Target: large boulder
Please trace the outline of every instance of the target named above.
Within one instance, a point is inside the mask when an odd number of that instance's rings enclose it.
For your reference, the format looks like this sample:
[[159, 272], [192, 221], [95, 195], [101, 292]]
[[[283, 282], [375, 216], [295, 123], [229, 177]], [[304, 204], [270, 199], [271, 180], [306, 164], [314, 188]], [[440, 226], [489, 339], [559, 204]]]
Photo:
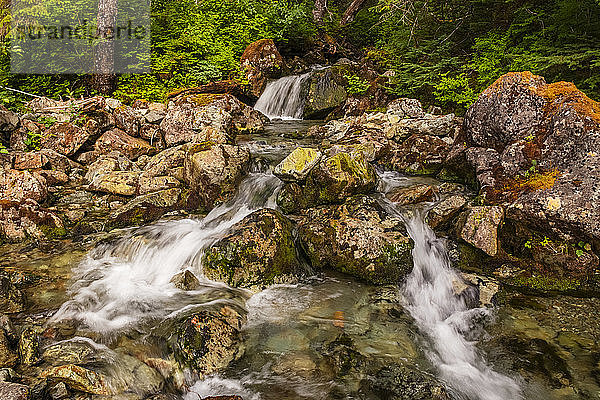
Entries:
[[[570, 83], [562, 82], [547, 84], [543, 78], [527, 72], [505, 74], [483, 92], [465, 116], [464, 130], [446, 162], [458, 171], [474, 174], [484, 199], [488, 204], [502, 206], [505, 210], [505, 224], [501, 227], [500, 236], [501, 245], [512, 255], [508, 264], [515, 264], [525, 273], [520, 279], [548, 282], [556, 277], [586, 281], [593, 277], [598, 261], [597, 253], [600, 246], [600, 209], [596, 206], [600, 201], [600, 152], [600, 104], [592, 100]], [[579, 285], [559, 283], [559, 287], [575, 287]]]
[[[365, 159], [362, 152], [358, 151], [342, 152], [323, 159], [306, 174], [306, 178], [302, 181], [290, 182], [286, 183], [278, 195], [277, 203], [285, 213], [294, 213], [307, 208], [325, 204], [333, 204], [343, 202], [346, 198], [356, 194], [368, 193], [374, 190], [377, 182], [377, 176], [373, 167]], [[288, 158], [283, 160], [282, 165], [291, 162], [290, 157], [295, 158], [294, 152]], [[284, 169], [279, 166], [275, 169]]]
[[285, 64], [272, 39], [261, 39], [250, 44], [245, 50], [241, 57], [241, 66], [245, 73], [246, 78], [249, 82], [252, 88], [252, 94], [259, 98], [266, 85], [268, 79], [280, 77], [285, 66]]
[[414, 175], [436, 175], [441, 169], [451, 147], [447, 142], [436, 136], [420, 134], [414, 134], [404, 141], [392, 151], [390, 158], [384, 161], [383, 164], [390, 169], [401, 172]]
[[211, 141], [217, 143], [233, 143], [236, 135], [241, 132], [255, 133], [262, 130], [264, 126], [264, 117], [258, 112], [242, 103], [232, 95], [226, 94], [189, 94], [185, 92], [169, 101], [167, 113], [160, 125], [163, 132], [165, 144], [169, 147], [188, 142], [196, 142]]
[[318, 268], [331, 268], [357, 277], [373, 284], [397, 284], [411, 271], [413, 266], [411, 254], [413, 243], [409, 237], [401, 220], [388, 217], [375, 200], [365, 196], [354, 196], [341, 205], [327, 206], [307, 210], [299, 225], [299, 235], [304, 249], [313, 267]]
[[331, 111], [340, 106], [346, 101], [347, 97], [346, 88], [346, 78], [345, 76], [347, 68], [343, 65], [337, 65], [327, 68], [314, 71], [306, 83], [306, 97], [303, 115], [303, 119], [321, 119], [326, 117]]
[[206, 210], [212, 208], [216, 203], [226, 201], [234, 192], [237, 185], [247, 170], [250, 159], [249, 150], [236, 146], [205, 142], [188, 146], [184, 166], [184, 177], [186, 185], [190, 188], [191, 201], [201, 208]]
[[224, 282], [231, 286], [256, 289], [262, 289], [269, 285], [290, 280], [300, 270], [300, 264], [297, 257], [292, 230], [292, 223], [278, 211], [268, 209], [264, 209], [252, 213], [239, 223], [234, 226], [229, 234], [214, 245], [204, 255], [203, 260], [204, 274], [207, 278]]

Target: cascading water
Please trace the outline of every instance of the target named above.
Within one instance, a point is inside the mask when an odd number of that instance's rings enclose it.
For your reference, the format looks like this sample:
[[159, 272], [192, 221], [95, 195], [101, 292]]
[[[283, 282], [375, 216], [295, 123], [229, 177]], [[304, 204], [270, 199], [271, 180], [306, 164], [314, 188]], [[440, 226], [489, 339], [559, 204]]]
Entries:
[[184, 220], [161, 222], [143, 228], [119, 240], [116, 244], [99, 246], [75, 270], [75, 283], [70, 290], [71, 300], [65, 302], [51, 320], [76, 319], [94, 331], [107, 333], [135, 326], [140, 321], [155, 318], [162, 318], [187, 306], [218, 301], [227, 298], [227, 291], [232, 290], [223, 285], [204, 280], [200, 288], [193, 291], [181, 291], [170, 282], [173, 276], [187, 269], [202, 277], [200, 261], [203, 251], [228, 232], [232, 226], [254, 211], [263, 208], [275, 208], [275, 196], [281, 182], [271, 174], [251, 173], [240, 186], [236, 197], [230, 202], [217, 207], [201, 220]]
[[304, 110], [304, 98], [302, 97], [303, 85], [310, 76], [311, 72], [302, 75], [292, 76], [287, 76], [268, 83], [264, 91], [258, 100], [254, 108], [262, 113], [271, 119], [296, 120], [302, 119], [302, 115]]
[[[468, 399], [489, 400], [522, 399], [521, 387], [512, 379], [492, 370], [478, 353], [474, 341], [469, 340], [476, 318], [489, 317], [490, 311], [485, 308], [468, 309], [464, 299], [456, 294], [454, 284], [463, 280], [451, 266], [444, 241], [439, 239], [425, 221], [426, 211], [416, 209], [412, 211], [412, 216], [408, 218], [401, 213], [397, 213], [405, 222], [408, 233], [415, 243], [412, 254], [414, 266], [403, 288], [405, 306], [420, 328], [429, 337], [431, 348], [427, 351], [431, 361], [439, 370], [442, 379], [460, 396]], [[403, 184], [407, 178], [399, 178], [395, 174], [385, 173], [381, 176], [384, 191]]]

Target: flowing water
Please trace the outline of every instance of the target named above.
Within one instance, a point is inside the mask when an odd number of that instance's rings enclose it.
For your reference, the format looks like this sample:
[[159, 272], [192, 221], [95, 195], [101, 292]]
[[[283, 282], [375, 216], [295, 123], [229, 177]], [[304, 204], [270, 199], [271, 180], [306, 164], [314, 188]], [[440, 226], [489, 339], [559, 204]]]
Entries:
[[[205, 218], [199, 220], [191, 219], [161, 222], [148, 226], [122, 238], [117, 242], [99, 246], [75, 270], [75, 283], [70, 290], [71, 300], [67, 301], [53, 317], [52, 322], [68, 319], [80, 321], [93, 331], [105, 333], [134, 327], [140, 320], [159, 319], [188, 305], [197, 303], [199, 299], [214, 293], [215, 286], [224, 286], [205, 281], [200, 289], [190, 292], [179, 290], [170, 282], [173, 276], [188, 269], [201, 278], [202, 270], [200, 260], [204, 250], [228, 232], [231, 227], [255, 210], [275, 207], [275, 196], [281, 182], [270, 173], [251, 173], [240, 186], [236, 197], [230, 202], [214, 208]], [[205, 301], [215, 301], [210, 295]]]
[[[415, 245], [413, 252], [414, 268], [405, 283], [394, 286], [374, 287], [334, 273], [326, 273], [297, 285], [277, 285], [254, 295], [202, 278], [202, 253], [251, 212], [265, 207], [276, 208], [275, 197], [282, 183], [268, 171], [300, 142], [277, 136], [278, 124], [269, 127], [274, 134], [243, 141], [239, 144], [249, 148], [255, 161], [263, 159], [241, 184], [235, 197], [229, 202], [217, 207], [204, 218], [167, 220], [126, 232], [119, 239], [100, 243], [73, 269], [72, 276], [64, 272], [50, 294], [41, 292], [30, 298], [38, 305], [54, 304], [58, 299], [68, 298], [50, 320], [50, 325], [76, 320], [81, 328], [66, 343], [90, 346], [102, 361], [113, 366], [104, 370], [118, 386], [134, 385], [133, 392], [145, 393], [143, 378], [132, 375], [130, 354], [141, 352], [163, 358], [169, 351], [147, 338], [165, 331], [173, 332], [173, 324], [198, 309], [225, 303], [247, 313], [247, 322], [243, 329], [245, 354], [222, 373], [199, 380], [190, 374], [185, 377], [183, 400], [196, 400], [215, 395], [241, 395], [244, 400], [268, 400], [349, 399], [376, 400], [410, 395], [410, 391], [424, 382], [433, 385], [443, 382], [453, 398], [470, 400], [580, 398], [579, 392], [561, 387], [550, 397], [546, 376], [559, 376], [549, 384], [559, 385], [566, 380], [582, 382], [577, 390], [593, 393], [598, 387], [594, 380], [596, 358], [591, 353], [595, 341], [564, 335], [554, 338], [522, 309], [502, 309], [500, 326], [494, 320], [493, 310], [482, 308], [469, 309], [453, 286], [463, 278], [450, 265], [444, 240], [437, 237], [424, 221], [426, 209], [401, 210], [383, 199], [388, 212], [403, 219]], [[532, 343], [549, 343], [545, 349], [564, 349], [563, 344], [579, 354], [590, 354], [584, 363], [565, 366], [557, 362], [562, 375], [557, 374], [545, 358], [539, 365], [523, 364], [520, 353], [510, 354], [510, 346], [502, 342], [507, 336], [511, 340], [518, 337], [525, 349]], [[379, 190], [383, 194], [397, 187], [421, 183], [436, 184], [433, 180], [382, 172]], [[193, 291], [178, 290], [171, 281], [172, 276], [189, 269], [200, 279], [201, 285]], [[518, 371], [538, 386], [532, 395], [531, 385], [497, 371]], [[83, 256], [78, 249], [75, 255], [55, 261], [61, 269]], [[71, 278], [72, 285], [66, 294], [59, 290], [65, 276]], [[308, 129], [305, 124], [288, 121], [283, 129]], [[483, 326], [493, 329], [498, 341], [484, 335]], [[581, 307], [580, 302], [572, 302], [568, 309], [575, 315]], [[552, 310], [559, 309], [569, 302], [562, 301], [548, 306]], [[49, 268], [23, 259], [37, 271]], [[589, 330], [587, 322], [581, 321], [579, 331]], [[536, 309], [538, 320], [546, 318], [541, 310]], [[175, 389], [166, 387], [165, 392], [181, 394]], [[559, 323], [552, 330], [562, 329]]]
[[[473, 339], [476, 332], [477, 322], [489, 318], [491, 311], [485, 308], [468, 309], [464, 298], [456, 294], [455, 284], [463, 280], [451, 266], [444, 241], [439, 239], [425, 221], [426, 209], [413, 209], [408, 216], [398, 213], [405, 221], [407, 230], [415, 245], [412, 253], [414, 266], [402, 289], [405, 300], [405, 306], [415, 320], [420, 329], [427, 335], [429, 346], [427, 352], [432, 364], [437, 366], [441, 376], [457, 394], [469, 399], [492, 400], [515, 399], [522, 398], [520, 385], [511, 378], [493, 371], [479, 354]], [[404, 186], [413, 179], [388, 172], [382, 174], [382, 187], [385, 192], [399, 186]], [[391, 211], [396, 211], [392, 204]]]
[[271, 119], [294, 120], [302, 119], [304, 108], [304, 99], [303, 95], [304, 83], [310, 78], [311, 72], [300, 75], [296, 75], [283, 77], [277, 80], [269, 82], [254, 107], [256, 109]]

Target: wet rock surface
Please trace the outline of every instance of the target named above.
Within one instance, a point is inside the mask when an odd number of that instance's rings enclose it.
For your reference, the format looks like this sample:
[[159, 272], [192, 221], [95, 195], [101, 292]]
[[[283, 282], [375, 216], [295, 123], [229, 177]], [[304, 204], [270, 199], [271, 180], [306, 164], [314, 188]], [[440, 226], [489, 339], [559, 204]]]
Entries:
[[411, 255], [412, 241], [407, 235], [402, 222], [386, 216], [374, 200], [359, 196], [348, 199], [343, 205], [323, 207], [308, 210], [299, 224], [299, 234], [304, 250], [315, 269], [328, 267], [376, 284], [400, 282], [412, 269], [412, 259]]

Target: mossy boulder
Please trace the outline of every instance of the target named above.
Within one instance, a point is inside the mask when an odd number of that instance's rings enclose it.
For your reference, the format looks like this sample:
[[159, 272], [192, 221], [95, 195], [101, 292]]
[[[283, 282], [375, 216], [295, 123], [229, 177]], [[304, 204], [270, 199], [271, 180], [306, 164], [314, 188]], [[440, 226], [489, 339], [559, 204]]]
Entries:
[[260, 39], [248, 45], [241, 57], [240, 61], [246, 77], [251, 87], [252, 94], [258, 98], [262, 93], [266, 85], [268, 79], [280, 77], [285, 67], [284, 61], [272, 39]]
[[329, 268], [357, 277], [365, 281], [376, 284], [398, 284], [413, 268], [411, 252], [414, 244], [409, 237], [401, 220], [388, 217], [375, 200], [365, 196], [354, 196], [341, 205], [326, 206], [307, 210], [304, 217], [299, 223], [299, 235], [303, 248], [313, 267], [320, 269]]
[[181, 363], [190, 367], [201, 376], [206, 376], [227, 367], [232, 361], [240, 357], [244, 353], [241, 344], [240, 330], [246, 318], [230, 307], [226, 306], [217, 311], [202, 311], [187, 318], [179, 327], [171, 345], [178, 359]]
[[298, 147], [276, 166], [273, 173], [283, 181], [300, 181], [306, 178], [310, 171], [317, 165], [321, 158], [322, 154], [318, 150], [310, 148]]
[[294, 276], [301, 271], [301, 266], [297, 256], [294, 240], [292, 223], [278, 211], [268, 209], [264, 209], [252, 213], [239, 223], [234, 226], [229, 234], [213, 245], [203, 256], [204, 275], [210, 279], [224, 282], [233, 287], [252, 288], [264, 288], [275, 283], [279, 283], [294, 280]]
[[177, 188], [172, 188], [136, 197], [127, 203], [110, 213], [108, 224], [112, 227], [123, 227], [141, 224], [151, 222], [158, 219], [163, 215], [169, 212], [185, 208], [187, 204], [188, 191]]
[[344, 103], [347, 98], [345, 73], [348, 67], [344, 65], [337, 65], [325, 69], [314, 71], [310, 77], [306, 84], [306, 97], [303, 115], [304, 119], [321, 119], [326, 117], [330, 112]]
[[321, 160], [319, 164], [310, 171], [305, 181], [297, 183], [293, 182], [286, 184], [278, 195], [277, 203], [285, 213], [294, 213], [304, 209], [319, 205], [340, 203], [352, 195], [369, 193], [375, 189], [377, 182], [377, 176], [374, 168], [365, 159], [362, 152], [342, 152]]

